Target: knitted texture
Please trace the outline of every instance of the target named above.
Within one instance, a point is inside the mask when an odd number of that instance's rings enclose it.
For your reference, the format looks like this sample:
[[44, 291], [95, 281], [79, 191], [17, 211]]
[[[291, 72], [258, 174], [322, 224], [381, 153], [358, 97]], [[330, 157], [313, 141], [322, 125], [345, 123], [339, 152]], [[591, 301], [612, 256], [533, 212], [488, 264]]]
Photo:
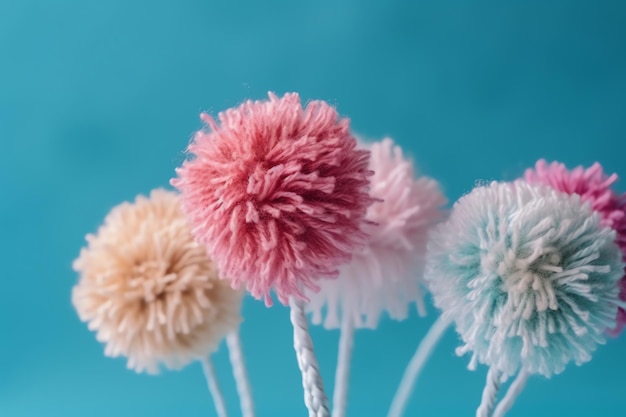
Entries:
[[340, 118], [334, 108], [322, 101], [312, 101], [303, 110], [298, 94], [286, 94], [281, 99], [270, 93], [267, 101], [247, 101], [240, 106], [219, 114], [219, 124], [205, 113], [202, 117], [210, 129], [196, 134], [188, 149], [192, 157], [177, 170], [178, 177], [171, 181], [182, 192], [183, 206], [193, 226], [193, 231], [198, 241], [204, 244], [224, 278], [231, 280], [234, 287], [244, 285], [255, 298], [265, 297], [266, 304], [271, 305], [270, 292], [273, 288], [284, 305], [292, 295], [304, 300], [303, 288], [318, 291], [317, 280], [337, 277], [339, 265], [349, 261], [354, 250], [364, 245], [367, 235], [362, 229], [366, 212], [372, 201], [368, 193], [369, 175], [369, 151], [356, 149], [356, 141], [350, 132], [348, 119]]
[[[611, 188], [618, 179], [616, 174], [607, 176], [598, 162], [586, 169], [580, 166], [569, 171], [564, 164], [556, 162], [548, 163], [544, 160], [539, 160], [536, 164], [535, 168], [526, 170], [524, 178], [530, 183], [538, 183], [547, 185], [559, 191], [571, 194], [577, 194], [581, 196], [582, 201], [589, 202], [592, 208], [600, 214], [603, 225], [613, 228], [616, 232], [616, 240], [621, 249], [624, 258], [626, 261], [626, 194], [618, 194]], [[616, 327], [609, 332], [618, 335], [626, 324], [626, 310], [620, 307], [618, 311]], [[626, 301], [626, 273], [621, 280], [621, 299]]]
[[320, 282], [321, 290], [317, 293], [311, 291], [306, 294], [311, 299], [306, 309], [312, 313], [312, 322], [316, 325], [323, 321], [325, 328], [338, 328], [341, 322], [340, 314], [350, 315], [356, 328], [375, 328], [378, 324], [380, 317], [385, 311], [394, 319], [401, 320], [407, 317], [410, 303], [415, 302], [423, 313], [423, 297], [420, 285], [429, 230], [445, 216], [441, 208], [447, 203], [436, 181], [424, 176], [416, 177], [413, 163], [403, 156], [402, 149], [387, 137], [382, 141], [367, 145], [371, 153], [369, 168], [375, 173], [371, 178], [371, 195], [379, 201], [371, 205], [365, 218], [371, 222], [366, 225], [369, 236], [368, 245], [355, 252], [350, 263], [341, 267], [340, 279]]
[[576, 195], [568, 195], [544, 186], [519, 181], [514, 183], [496, 183], [475, 189], [455, 203], [450, 219], [432, 232], [428, 248], [426, 275], [437, 306], [454, 321], [464, 343], [456, 353], [472, 352], [471, 369], [480, 361], [508, 376], [522, 366], [529, 372], [548, 376], [561, 372], [570, 361], [580, 364], [588, 361], [599, 343], [603, 343], [606, 330], [614, 326], [619, 301], [619, 283], [624, 267], [613, 229], [602, 227], [600, 216]]
[[240, 311], [242, 292], [231, 289], [227, 283], [219, 279], [214, 265], [206, 255], [203, 247], [195, 243], [183, 213], [180, 209], [177, 193], [155, 189], [148, 198], [139, 195], [134, 203], [123, 203], [111, 210], [96, 235], [87, 235], [88, 246], [81, 250], [79, 258], [74, 262], [74, 268], [81, 276], [72, 293], [72, 300], [81, 320], [89, 323], [89, 328], [97, 332], [97, 339], [106, 344], [105, 352], [107, 356], [127, 356], [128, 367], [138, 372], [157, 373], [160, 362], [170, 368], [179, 368], [193, 360], [203, 358], [215, 349], [225, 335], [236, 328], [240, 322]]

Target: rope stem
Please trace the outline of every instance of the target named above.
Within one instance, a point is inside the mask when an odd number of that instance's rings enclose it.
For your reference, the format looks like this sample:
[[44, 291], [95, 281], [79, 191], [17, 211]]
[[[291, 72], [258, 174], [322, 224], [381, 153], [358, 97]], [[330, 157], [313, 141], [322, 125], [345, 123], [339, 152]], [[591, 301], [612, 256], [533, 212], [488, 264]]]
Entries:
[[240, 401], [240, 405], [242, 413], [242, 417], [255, 417], [250, 385], [246, 369], [243, 356], [240, 337], [238, 331], [234, 331], [227, 336], [226, 340], [236, 386]]
[[504, 417], [507, 412], [511, 409], [515, 401], [519, 395], [523, 390], [529, 377], [529, 374], [526, 370], [522, 369], [518, 374], [514, 381], [511, 384], [505, 396], [499, 403], [496, 407], [494, 412], [493, 417]]
[[485, 386], [482, 394], [481, 403], [476, 412], [476, 417], [490, 417], [492, 413], [497, 397], [500, 385], [500, 373], [493, 368], [490, 368], [488, 372]]
[[428, 358], [441, 338], [448, 326], [450, 321], [440, 316], [431, 327], [426, 335], [422, 340], [410, 361], [405, 371], [400, 384], [393, 399], [388, 415], [388, 417], [401, 417], [405, 409], [415, 383]]
[[228, 417], [225, 404], [224, 398], [218, 384], [214, 368], [209, 358], [208, 357], [201, 360], [201, 362], [204, 373], [208, 386], [208, 388], [213, 399], [218, 417]]
[[338, 359], [335, 377], [335, 383], [333, 397], [332, 417], [345, 417], [346, 413], [349, 383], [350, 365], [354, 341], [354, 323], [351, 315], [343, 313], [340, 334]]
[[304, 398], [305, 404], [309, 412], [309, 417], [330, 417], [327, 397], [325, 393], [317, 359], [314, 352], [313, 345], [308, 329], [308, 324], [303, 302], [292, 297], [290, 300], [290, 317], [294, 332], [294, 347], [296, 354], [298, 364], [302, 375], [302, 381], [304, 392]]

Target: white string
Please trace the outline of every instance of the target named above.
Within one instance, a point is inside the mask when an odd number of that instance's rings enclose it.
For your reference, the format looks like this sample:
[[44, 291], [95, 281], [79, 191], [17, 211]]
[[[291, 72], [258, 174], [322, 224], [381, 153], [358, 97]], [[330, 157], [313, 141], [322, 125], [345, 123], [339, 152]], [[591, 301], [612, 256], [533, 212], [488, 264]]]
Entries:
[[207, 380], [208, 388], [213, 399], [218, 417], [227, 417], [228, 415], [226, 409], [224, 398], [219, 387], [213, 366], [209, 358], [205, 358], [201, 360], [202, 366], [206, 380]]
[[335, 382], [333, 398], [332, 417], [345, 417], [347, 406], [347, 402], [349, 382], [350, 365], [354, 338], [354, 323], [351, 315], [343, 313], [340, 334], [338, 361], [335, 376]]
[[290, 298], [290, 317], [294, 332], [294, 347], [298, 363], [302, 376], [302, 381], [304, 392], [304, 398], [305, 404], [309, 412], [309, 417], [330, 417], [327, 397], [324, 391], [323, 383], [319, 369], [317, 359], [314, 352], [313, 345], [308, 329], [308, 324], [304, 309], [303, 301]]
[[431, 327], [426, 335], [422, 340], [406, 368], [400, 384], [393, 399], [388, 415], [388, 417], [401, 417], [404, 411], [415, 383], [422, 369], [437, 343], [445, 332], [450, 322], [450, 320], [439, 317]]
[[518, 374], [514, 381], [511, 384], [505, 396], [499, 403], [496, 408], [494, 412], [493, 417], [504, 417], [506, 413], [510, 410], [518, 396], [524, 388], [528, 379], [530, 375], [526, 370], [522, 369]]
[[255, 417], [250, 385], [243, 357], [240, 337], [238, 331], [234, 331], [227, 335], [226, 340], [228, 349], [237, 391], [239, 396], [242, 415], [242, 417]]
[[493, 368], [489, 368], [484, 389], [482, 395], [481, 402], [476, 412], [476, 417], [490, 417], [496, 401], [500, 385], [500, 380], [501, 376], [499, 371], [497, 371]]

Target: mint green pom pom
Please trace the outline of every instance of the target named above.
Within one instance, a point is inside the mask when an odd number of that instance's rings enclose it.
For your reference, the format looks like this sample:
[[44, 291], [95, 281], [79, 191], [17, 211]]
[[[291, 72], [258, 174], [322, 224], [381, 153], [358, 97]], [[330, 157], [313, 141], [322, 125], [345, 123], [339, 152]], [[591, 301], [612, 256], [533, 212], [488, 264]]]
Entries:
[[433, 294], [436, 306], [454, 322], [464, 344], [457, 349], [457, 354], [472, 353], [470, 368], [474, 368], [477, 362], [483, 363], [506, 375], [513, 375], [519, 368], [548, 377], [563, 371], [569, 361], [579, 365], [589, 361], [598, 344], [604, 343], [606, 330], [614, 327], [618, 307], [622, 303], [619, 299], [619, 281], [623, 274], [624, 265], [612, 230], [601, 226], [599, 216], [576, 195], [568, 195], [543, 186], [518, 181], [513, 183], [495, 183], [475, 189], [456, 203], [447, 222], [437, 227], [431, 234], [427, 255], [426, 280]]

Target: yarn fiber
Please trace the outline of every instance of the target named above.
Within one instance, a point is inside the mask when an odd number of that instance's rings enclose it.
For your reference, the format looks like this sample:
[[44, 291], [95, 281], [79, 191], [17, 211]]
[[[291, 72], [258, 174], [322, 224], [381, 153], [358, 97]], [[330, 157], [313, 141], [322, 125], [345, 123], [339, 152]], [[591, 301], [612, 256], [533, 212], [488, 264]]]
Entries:
[[428, 247], [426, 274], [437, 307], [454, 322], [464, 344], [456, 350], [458, 354], [472, 353], [471, 368], [479, 361], [508, 376], [512, 375], [522, 366], [529, 372], [549, 376], [561, 372], [570, 361], [580, 365], [588, 361], [599, 343], [603, 343], [606, 330], [614, 326], [619, 301], [619, 283], [624, 267], [614, 230], [602, 226], [600, 216], [577, 195], [568, 195], [544, 186], [519, 181], [514, 183], [495, 183], [475, 189], [455, 203], [449, 220], [433, 229]]
[[[616, 232], [616, 240], [621, 249], [624, 258], [626, 261], [626, 194], [618, 194], [612, 188], [618, 179], [617, 174], [606, 175], [601, 165], [597, 163], [586, 169], [580, 166], [569, 171], [564, 164], [556, 162], [548, 163], [544, 160], [539, 160], [536, 164], [534, 169], [527, 169], [524, 176], [527, 182], [547, 185], [561, 192], [580, 195], [582, 201], [589, 202], [592, 208], [600, 214], [603, 225], [613, 228]], [[616, 329], [611, 329], [610, 333], [616, 335], [620, 333], [626, 324], [626, 311], [621, 306], [618, 311]], [[626, 301], [626, 273], [621, 279], [621, 299]]]
[[443, 219], [445, 213], [440, 209], [447, 202], [436, 181], [424, 176], [416, 177], [413, 163], [404, 157], [401, 149], [389, 137], [381, 141], [365, 145], [371, 152], [369, 168], [374, 173], [370, 180], [370, 194], [379, 201], [369, 207], [366, 218], [369, 222], [365, 227], [369, 237], [367, 245], [353, 253], [352, 262], [340, 267], [340, 277], [335, 280], [324, 280], [318, 293], [311, 291], [307, 293], [310, 300], [306, 309], [312, 313], [312, 322], [316, 324], [323, 322], [326, 328], [338, 328], [341, 321], [339, 315], [350, 315], [355, 327], [376, 328], [381, 315], [386, 311], [393, 319], [401, 320], [407, 317], [410, 304], [415, 302], [420, 312], [424, 312], [422, 291], [420, 286], [428, 233], [431, 227]]
[[160, 363], [169, 368], [179, 368], [196, 359], [204, 358], [215, 349], [224, 336], [239, 325], [241, 303], [243, 292], [234, 290], [218, 277], [217, 271], [202, 246], [195, 242], [179, 203], [178, 195], [170, 191], [156, 190], [151, 192], [150, 197], [138, 196], [133, 203], [122, 203], [111, 210], [96, 234], [86, 235], [87, 245], [73, 265], [80, 278], [72, 293], [72, 300], [81, 320], [88, 323], [89, 329], [97, 332], [97, 339], [105, 344], [105, 356], [124, 356], [128, 358], [127, 366], [138, 372], [158, 373]]
[[187, 151], [192, 155], [177, 171], [178, 177], [171, 181], [182, 193], [183, 207], [193, 226], [193, 232], [199, 242], [204, 244], [224, 278], [231, 280], [234, 287], [244, 285], [255, 298], [265, 297], [266, 304], [271, 305], [270, 291], [274, 288], [282, 304], [287, 304], [290, 296], [305, 299], [303, 288], [318, 291], [317, 279], [336, 278], [340, 265], [349, 261], [354, 250], [364, 244], [367, 236], [363, 229], [364, 217], [372, 200], [368, 193], [369, 175], [369, 151], [356, 149], [356, 141], [350, 132], [348, 119], [340, 118], [334, 108], [322, 101], [312, 101], [304, 109], [297, 94], [287, 94], [280, 98], [270, 92], [268, 101], [246, 101], [240, 106], [218, 114], [219, 124], [206, 114], [202, 116], [210, 129], [197, 132]]

